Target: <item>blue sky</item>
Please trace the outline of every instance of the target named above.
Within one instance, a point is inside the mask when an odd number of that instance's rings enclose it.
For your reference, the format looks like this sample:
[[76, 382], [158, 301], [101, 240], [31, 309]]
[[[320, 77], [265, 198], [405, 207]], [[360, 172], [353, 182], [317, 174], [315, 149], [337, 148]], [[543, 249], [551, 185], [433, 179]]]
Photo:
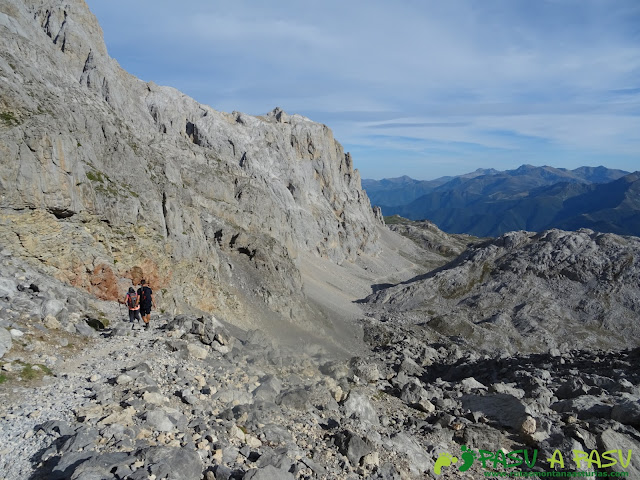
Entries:
[[147, 81], [172, 86], [218, 110], [263, 114], [277, 106], [328, 125], [345, 148], [351, 152], [363, 178], [411, 176], [420, 180], [465, 173], [480, 168], [512, 169], [524, 163], [570, 168], [601, 165], [631, 171], [640, 170], [640, 3], [636, 0], [408, 0], [395, 2], [375, 0], [325, 0], [321, 2], [193, 0], [187, 3], [163, 0], [87, 0], [103, 29], [109, 53], [129, 72]]

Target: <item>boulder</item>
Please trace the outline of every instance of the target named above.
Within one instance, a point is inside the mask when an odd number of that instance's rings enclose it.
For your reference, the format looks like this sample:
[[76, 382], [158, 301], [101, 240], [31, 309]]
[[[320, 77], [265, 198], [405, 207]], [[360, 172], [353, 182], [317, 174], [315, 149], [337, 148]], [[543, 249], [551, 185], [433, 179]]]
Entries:
[[164, 478], [168, 480], [201, 480], [203, 476], [203, 463], [197, 451], [183, 448], [165, 447], [152, 447], [145, 452], [145, 461], [147, 469], [157, 478]]
[[368, 454], [373, 452], [374, 450], [373, 444], [367, 440], [352, 432], [348, 431], [337, 435], [335, 439], [336, 444], [340, 452], [347, 457], [352, 465], [359, 466], [362, 458]]
[[628, 398], [621, 401], [614, 406], [611, 411], [611, 419], [615, 420], [623, 424], [631, 426], [640, 431], [640, 400], [636, 399]]
[[[632, 437], [611, 429], [607, 429], [599, 435], [598, 442], [602, 451], [614, 451], [614, 457], [617, 461], [617, 464], [611, 467], [612, 471], [621, 473], [625, 472], [628, 473], [628, 478], [640, 478], [640, 466], [635, 457], [640, 450], [640, 442]], [[630, 456], [632, 460], [627, 464]]]
[[527, 406], [519, 399], [511, 395], [505, 394], [498, 394], [476, 395], [468, 394], [461, 397], [463, 408], [470, 410], [473, 412], [479, 412], [496, 421], [501, 425], [516, 429], [520, 427], [527, 416], [530, 412]]
[[277, 468], [271, 465], [262, 468], [252, 469], [246, 472], [242, 479], [245, 480], [294, 480], [295, 477], [290, 473], [285, 470]]
[[426, 413], [432, 413], [435, 411], [435, 407], [428, 398], [428, 392], [422, 387], [416, 383], [410, 382], [405, 385], [401, 393], [400, 398], [408, 405]]
[[155, 430], [161, 432], [169, 432], [173, 430], [176, 426], [174, 423], [164, 411], [159, 409], [155, 409], [146, 413], [146, 421], [149, 426]]
[[12, 336], [9, 331], [1, 327], [0, 328], [0, 359], [11, 349], [12, 343]]
[[344, 403], [345, 414], [347, 417], [354, 418], [369, 425], [374, 426], [379, 425], [379, 417], [378, 413], [373, 405], [365, 395], [352, 391], [349, 396], [349, 397]]

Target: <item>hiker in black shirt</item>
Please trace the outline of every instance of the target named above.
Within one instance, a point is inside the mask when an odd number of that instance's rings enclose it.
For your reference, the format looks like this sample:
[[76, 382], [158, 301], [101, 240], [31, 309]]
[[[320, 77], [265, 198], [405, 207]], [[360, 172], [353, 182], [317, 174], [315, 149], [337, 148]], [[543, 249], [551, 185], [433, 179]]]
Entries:
[[154, 301], [152, 289], [147, 285], [146, 280], [142, 279], [141, 282], [141, 286], [138, 290], [138, 295], [140, 299], [140, 313], [144, 322], [146, 330], [149, 328], [150, 316], [151, 307], [156, 308], [155, 299]]

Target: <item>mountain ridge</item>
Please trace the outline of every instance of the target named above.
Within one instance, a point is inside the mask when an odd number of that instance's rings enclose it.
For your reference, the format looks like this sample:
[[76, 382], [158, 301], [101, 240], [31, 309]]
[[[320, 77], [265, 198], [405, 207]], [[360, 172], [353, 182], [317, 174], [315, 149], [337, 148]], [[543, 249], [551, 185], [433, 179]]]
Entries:
[[[602, 167], [581, 167], [572, 171], [547, 167], [536, 167], [524, 165], [517, 169], [490, 175], [467, 178], [458, 177], [433, 189], [428, 193], [405, 205], [396, 206], [380, 205], [384, 215], [397, 214], [413, 220], [428, 219], [449, 233], [464, 233], [480, 236], [497, 236], [509, 231], [520, 230], [540, 231], [551, 228], [577, 229], [581, 227], [628, 235], [640, 235], [636, 222], [625, 223], [625, 218], [634, 218], [638, 211], [632, 202], [622, 202], [625, 189], [633, 189], [628, 182], [619, 182], [622, 177], [634, 174]], [[601, 214], [592, 209], [584, 213], [580, 202], [595, 205], [609, 203], [618, 197], [618, 202], [627, 214], [616, 214], [619, 223], [605, 222], [595, 219], [608, 217], [604, 208]], [[568, 201], [571, 196], [576, 196], [580, 200]]]

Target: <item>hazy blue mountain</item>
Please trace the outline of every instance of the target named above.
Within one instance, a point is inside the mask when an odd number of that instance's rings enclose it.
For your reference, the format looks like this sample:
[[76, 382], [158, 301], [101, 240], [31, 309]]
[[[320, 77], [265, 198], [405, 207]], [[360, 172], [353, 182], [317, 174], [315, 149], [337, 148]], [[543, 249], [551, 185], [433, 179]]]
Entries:
[[[482, 170], [448, 179], [444, 177], [429, 184], [406, 177], [381, 180], [364, 187], [374, 189], [372, 203], [380, 206], [385, 216], [397, 214], [412, 220], [428, 219], [448, 233], [466, 233], [479, 236], [495, 236], [511, 230], [539, 230], [551, 227], [572, 228], [588, 227], [603, 231], [620, 233], [624, 232], [640, 234], [639, 230], [618, 223], [627, 218], [618, 209], [601, 218], [597, 213], [608, 208], [617, 208], [629, 186], [624, 182], [615, 183], [630, 172], [601, 167], [582, 167], [572, 170], [546, 166], [540, 167], [524, 165], [516, 169], [504, 171]], [[419, 189], [415, 186], [430, 190], [406, 204], [383, 203], [377, 199], [409, 198]], [[628, 201], [620, 207], [624, 212], [633, 211], [632, 201]]]
[[[396, 207], [382, 207], [386, 215], [397, 214], [413, 220], [428, 219], [448, 233], [466, 233], [479, 236], [496, 236], [509, 231], [518, 230], [538, 231], [553, 228], [573, 230], [588, 228], [598, 231], [640, 236], [640, 177], [636, 172], [607, 183], [589, 183], [572, 180], [515, 192], [512, 179], [485, 179], [481, 182], [470, 182], [466, 187], [433, 192], [418, 199], [408, 205]], [[537, 171], [535, 177], [550, 173]], [[532, 182], [532, 177], [527, 175], [527, 183]], [[603, 178], [600, 171], [597, 178]]]
[[384, 215], [392, 215], [399, 206], [407, 205], [423, 196], [434, 192], [463, 191], [479, 195], [496, 195], [500, 198], [507, 198], [516, 195], [525, 195], [533, 189], [558, 183], [608, 183], [630, 173], [622, 170], [609, 169], [605, 167], [582, 167], [572, 170], [546, 166], [540, 167], [524, 165], [514, 170], [500, 171], [493, 169], [479, 169], [464, 175], [442, 177], [432, 180], [416, 180], [407, 176], [379, 180], [363, 179], [362, 184], [373, 205], [382, 206]]
[[407, 176], [403, 176], [395, 178], [386, 178], [381, 180], [363, 179], [362, 186], [366, 191], [373, 205], [404, 205], [410, 203], [416, 199], [457, 178], [471, 179], [478, 176], [496, 173], [498, 171], [491, 169], [479, 169], [474, 172], [456, 177], [448, 176], [442, 177], [432, 180], [416, 180]]

